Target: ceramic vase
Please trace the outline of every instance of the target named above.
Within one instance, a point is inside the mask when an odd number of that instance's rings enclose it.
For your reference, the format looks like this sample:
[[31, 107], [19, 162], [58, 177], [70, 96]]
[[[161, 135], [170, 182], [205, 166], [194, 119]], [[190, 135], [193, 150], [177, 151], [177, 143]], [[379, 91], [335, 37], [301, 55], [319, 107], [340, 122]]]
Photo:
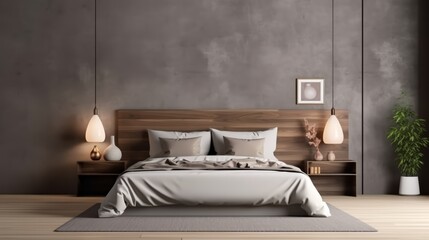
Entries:
[[314, 159], [318, 161], [323, 160], [323, 156], [321, 152], [320, 152], [318, 148], [314, 156]]
[[121, 150], [115, 145], [115, 139], [113, 135], [111, 137], [111, 144], [105, 149], [104, 154], [104, 159], [110, 161], [117, 161], [121, 160], [122, 154]]
[[95, 161], [100, 160], [101, 158], [101, 154], [97, 146], [95, 144], [90, 154], [90, 158]]
[[327, 157], [328, 160], [330, 161], [334, 161], [336, 157], [333, 151], [329, 151]]

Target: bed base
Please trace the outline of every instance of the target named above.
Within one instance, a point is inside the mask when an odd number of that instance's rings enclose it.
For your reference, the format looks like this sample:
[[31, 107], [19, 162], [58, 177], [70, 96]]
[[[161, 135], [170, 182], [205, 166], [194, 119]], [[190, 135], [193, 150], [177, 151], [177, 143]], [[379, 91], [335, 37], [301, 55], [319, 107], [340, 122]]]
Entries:
[[307, 216], [306, 212], [298, 205], [290, 205], [286, 206], [274, 205], [268, 206], [170, 206], [148, 207], [128, 207], [123, 216], [167, 216], [171, 217], [176, 216], [216, 216], [220, 217], [259, 216]]

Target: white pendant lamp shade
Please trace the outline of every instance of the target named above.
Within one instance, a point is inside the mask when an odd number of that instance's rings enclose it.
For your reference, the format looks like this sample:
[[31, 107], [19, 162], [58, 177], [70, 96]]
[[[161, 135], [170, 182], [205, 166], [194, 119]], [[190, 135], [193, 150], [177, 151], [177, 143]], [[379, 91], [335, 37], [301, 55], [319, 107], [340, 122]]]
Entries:
[[325, 126], [323, 134], [323, 142], [326, 144], [339, 144], [343, 143], [344, 137], [343, 131], [339, 121], [336, 116], [337, 115], [332, 114], [329, 118]]
[[102, 124], [101, 120], [97, 114], [94, 114], [90, 120], [87, 127], [85, 137], [87, 142], [104, 142], [105, 138], [105, 132], [103, 124]]
[[332, 25], [332, 57], [331, 59], [332, 63], [331, 68], [332, 66], [332, 86], [331, 84], [332, 90], [332, 102], [331, 115], [325, 125], [324, 131], [323, 134], [323, 142], [326, 144], [342, 144], [344, 139], [344, 136], [342, 128], [338, 119], [335, 114], [334, 101], [334, 83], [335, 79], [334, 74], [335, 74], [334, 67], [334, 32], [334, 0], [332, 0], [332, 19], [331, 17]]

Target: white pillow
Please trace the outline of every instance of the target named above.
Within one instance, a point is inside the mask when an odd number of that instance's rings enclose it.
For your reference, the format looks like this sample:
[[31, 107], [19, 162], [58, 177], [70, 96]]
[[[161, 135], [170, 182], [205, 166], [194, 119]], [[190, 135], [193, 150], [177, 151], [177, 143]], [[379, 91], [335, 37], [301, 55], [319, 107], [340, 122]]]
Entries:
[[275, 160], [279, 160], [273, 155], [276, 149], [277, 137], [277, 132], [278, 128], [276, 127], [263, 131], [246, 132], [240, 131], [225, 131], [211, 128], [214, 148], [218, 155], [222, 155], [226, 153], [227, 149], [225, 148], [224, 137], [243, 139], [258, 139], [265, 138], [264, 145], [264, 158]]
[[210, 150], [211, 140], [211, 136], [210, 131], [206, 131], [184, 132], [170, 131], [150, 130], [149, 128], [148, 133], [150, 149], [149, 154], [151, 158], [158, 157], [163, 157], [163, 150], [160, 142], [160, 138], [179, 139], [186, 139], [190, 138], [201, 137], [200, 151], [199, 155], [208, 155]]

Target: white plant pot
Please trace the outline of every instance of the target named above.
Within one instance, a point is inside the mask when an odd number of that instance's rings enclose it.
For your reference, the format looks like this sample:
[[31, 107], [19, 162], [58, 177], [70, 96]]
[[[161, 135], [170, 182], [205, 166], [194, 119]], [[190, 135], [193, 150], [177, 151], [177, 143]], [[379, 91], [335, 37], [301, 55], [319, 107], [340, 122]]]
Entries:
[[416, 176], [401, 176], [399, 190], [399, 194], [402, 195], [420, 195], [419, 182], [418, 177]]

